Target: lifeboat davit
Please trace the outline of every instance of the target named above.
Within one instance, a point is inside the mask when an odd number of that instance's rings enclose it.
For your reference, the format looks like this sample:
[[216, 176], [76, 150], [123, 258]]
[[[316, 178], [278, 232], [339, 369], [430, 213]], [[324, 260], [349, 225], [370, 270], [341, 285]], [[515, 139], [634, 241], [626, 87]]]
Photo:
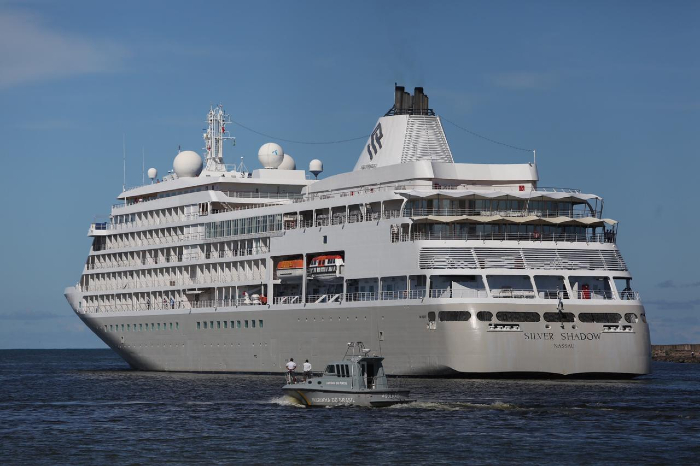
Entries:
[[303, 258], [296, 258], [298, 259], [281, 260], [277, 265], [277, 277], [282, 280], [292, 280], [301, 279], [303, 275]]
[[312, 258], [307, 272], [310, 278], [311, 278], [323, 281], [334, 281], [342, 277], [342, 267], [344, 264], [343, 257], [338, 254], [331, 254], [329, 255], [321, 255]]

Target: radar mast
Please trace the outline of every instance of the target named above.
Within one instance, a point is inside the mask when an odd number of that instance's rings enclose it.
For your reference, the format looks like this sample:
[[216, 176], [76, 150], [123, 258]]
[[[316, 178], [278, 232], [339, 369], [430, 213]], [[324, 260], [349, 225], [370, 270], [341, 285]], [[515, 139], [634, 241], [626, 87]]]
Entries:
[[232, 140], [235, 146], [235, 139], [226, 129], [226, 125], [231, 124], [230, 116], [223, 110], [223, 106], [220, 104], [215, 107], [211, 107], [207, 117], [208, 127], [203, 136], [205, 143], [206, 156], [205, 165], [205, 170], [210, 171], [226, 172], [223, 156], [223, 146], [224, 140]]

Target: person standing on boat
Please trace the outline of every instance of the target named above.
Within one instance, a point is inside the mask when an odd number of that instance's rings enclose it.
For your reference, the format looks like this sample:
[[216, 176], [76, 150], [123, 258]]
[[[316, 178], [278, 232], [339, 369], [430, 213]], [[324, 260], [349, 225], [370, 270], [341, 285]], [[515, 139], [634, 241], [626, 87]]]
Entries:
[[308, 359], [307, 358], [303, 365], [303, 371], [304, 381], [307, 381], [312, 375], [312, 365], [310, 364]]
[[295, 369], [296, 369], [297, 365], [291, 357], [289, 361], [286, 365], [287, 371], [287, 377], [290, 384], [293, 380], [293, 382], [296, 383]]

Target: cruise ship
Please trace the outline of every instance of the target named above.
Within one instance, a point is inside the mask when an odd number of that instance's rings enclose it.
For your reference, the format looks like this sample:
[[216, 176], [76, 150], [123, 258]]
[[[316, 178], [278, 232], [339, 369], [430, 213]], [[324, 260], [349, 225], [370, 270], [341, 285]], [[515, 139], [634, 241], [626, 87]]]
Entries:
[[158, 179], [157, 169], [148, 169], [150, 183], [121, 192], [106, 222], [90, 224], [91, 247], [79, 281], [64, 292], [77, 317], [133, 368], [152, 371], [282, 373], [289, 358], [307, 359], [320, 368], [348, 342], [361, 341], [384, 356], [386, 373], [400, 376], [487, 377], [505, 376], [629, 378], [651, 372], [649, 330], [644, 309], [618, 245], [617, 222], [603, 215], [603, 198], [579, 190], [541, 187], [535, 160], [519, 164], [475, 164], [455, 162], [440, 119], [429, 106], [429, 98], [419, 86], [412, 93], [396, 85], [393, 107], [375, 123], [352, 171], [318, 179], [323, 163], [313, 159], [307, 171], [297, 169], [294, 159], [278, 144], [268, 143], [259, 148], [260, 169], [224, 164], [223, 150], [233, 124], [220, 105], [209, 110], [203, 155], [183, 150], [174, 157], [173, 170]]

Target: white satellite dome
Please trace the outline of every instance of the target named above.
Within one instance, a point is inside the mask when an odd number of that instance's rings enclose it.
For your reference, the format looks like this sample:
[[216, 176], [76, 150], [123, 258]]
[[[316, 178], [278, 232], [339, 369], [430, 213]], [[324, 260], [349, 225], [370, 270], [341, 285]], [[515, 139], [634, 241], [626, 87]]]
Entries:
[[281, 146], [275, 143], [266, 143], [259, 149], [258, 158], [263, 167], [267, 169], [276, 169], [281, 165], [284, 159], [284, 152]]
[[323, 171], [323, 164], [320, 160], [316, 159], [313, 159], [309, 164], [309, 172], [311, 172], [317, 178], [319, 174]]
[[178, 177], [182, 178], [185, 177], [196, 177], [201, 173], [203, 166], [203, 161], [199, 154], [193, 151], [181, 151], [175, 158], [173, 164], [173, 168]]
[[156, 178], [158, 173], [156, 168], [149, 168], [147, 172], [148, 178], [152, 180]]
[[294, 159], [287, 153], [285, 153], [284, 156], [282, 163], [277, 167], [280, 170], [296, 170], [296, 164]]

